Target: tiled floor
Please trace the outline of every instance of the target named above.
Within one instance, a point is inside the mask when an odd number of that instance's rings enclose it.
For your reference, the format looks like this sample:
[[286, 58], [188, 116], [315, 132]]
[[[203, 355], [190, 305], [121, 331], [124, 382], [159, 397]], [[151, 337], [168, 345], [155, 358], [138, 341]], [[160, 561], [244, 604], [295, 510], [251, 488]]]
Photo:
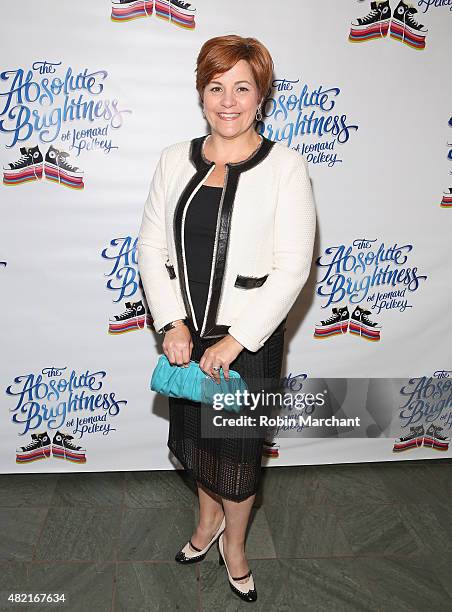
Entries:
[[[215, 611], [247, 609], [281, 612], [291, 611], [452, 611], [452, 459], [427, 461], [265, 468], [248, 533], [247, 552], [258, 590], [258, 602], [251, 604], [242, 602], [230, 592], [224, 567], [219, 567], [214, 547], [202, 563], [185, 567], [173, 561], [174, 554], [190, 537], [197, 517], [197, 501], [193, 486], [181, 472], [161, 472], [0, 475], [0, 610], [91, 612]], [[67, 604], [8, 604], [7, 595], [11, 593], [65, 593]]]

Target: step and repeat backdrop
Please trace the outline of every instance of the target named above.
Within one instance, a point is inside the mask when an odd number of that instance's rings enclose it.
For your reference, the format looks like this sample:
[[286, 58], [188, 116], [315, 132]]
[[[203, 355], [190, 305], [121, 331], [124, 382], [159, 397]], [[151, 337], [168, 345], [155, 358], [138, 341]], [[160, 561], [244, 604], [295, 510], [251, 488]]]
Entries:
[[[259, 38], [269, 49], [276, 65], [273, 85], [258, 132], [295, 150], [307, 160], [317, 207], [318, 225], [311, 275], [288, 318], [283, 380], [286, 391], [301, 398], [288, 420], [276, 415], [262, 457], [267, 466], [450, 457], [449, 440], [452, 428], [452, 77], [452, 0], [397, 1], [287, 0], [281, 7], [270, 1], [164, 0], [81, 0], [76, 4], [43, 0], [38, 3], [5, 3], [0, 29], [3, 50], [0, 60], [0, 157], [2, 162], [0, 268], [1, 353], [0, 472], [31, 472], [170, 469], [179, 467], [167, 449], [168, 414], [167, 399], [150, 391], [149, 380], [161, 350], [161, 336], [156, 335], [138, 274], [136, 245], [143, 207], [161, 150], [170, 144], [208, 133], [195, 88], [195, 60], [202, 44], [211, 37], [232, 33]], [[313, 407], [302, 401], [305, 390], [317, 390], [325, 399]], [[351, 426], [348, 419], [359, 416], [361, 423]], [[308, 425], [299, 416], [313, 418]]]

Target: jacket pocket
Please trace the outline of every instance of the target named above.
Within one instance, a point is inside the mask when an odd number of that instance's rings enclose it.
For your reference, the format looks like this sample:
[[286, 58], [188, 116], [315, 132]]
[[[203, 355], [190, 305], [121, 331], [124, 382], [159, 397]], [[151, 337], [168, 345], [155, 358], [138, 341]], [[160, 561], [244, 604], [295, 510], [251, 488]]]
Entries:
[[172, 279], [176, 278], [174, 267], [171, 263], [170, 265], [169, 259], [166, 260], [165, 266], [168, 273], [170, 279]]
[[234, 286], [245, 289], [250, 289], [262, 286], [265, 282], [268, 276], [268, 274], [261, 277], [247, 276], [242, 275], [238, 274], [236, 278]]

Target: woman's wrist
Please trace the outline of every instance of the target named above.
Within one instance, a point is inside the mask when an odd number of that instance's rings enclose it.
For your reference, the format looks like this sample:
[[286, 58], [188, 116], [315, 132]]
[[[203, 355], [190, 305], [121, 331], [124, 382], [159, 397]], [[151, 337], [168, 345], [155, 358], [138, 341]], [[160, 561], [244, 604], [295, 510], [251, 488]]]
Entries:
[[172, 329], [183, 325], [187, 325], [184, 319], [179, 319], [170, 322], [163, 327], [158, 331], [161, 333], [166, 333]]
[[228, 333], [227, 336], [229, 338], [234, 341], [235, 344], [242, 349], [246, 348], [237, 340], [232, 335]]

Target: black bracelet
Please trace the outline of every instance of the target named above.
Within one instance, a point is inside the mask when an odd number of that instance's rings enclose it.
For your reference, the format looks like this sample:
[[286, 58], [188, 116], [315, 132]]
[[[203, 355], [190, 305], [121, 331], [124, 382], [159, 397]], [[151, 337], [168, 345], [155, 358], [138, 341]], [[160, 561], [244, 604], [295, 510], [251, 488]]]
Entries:
[[[174, 322], [175, 321], [173, 321], [163, 326], [159, 331], [159, 333], [165, 333], [171, 329], [175, 328], [179, 325], [175, 325]], [[181, 323], [186, 324], [186, 319], [183, 319]]]

